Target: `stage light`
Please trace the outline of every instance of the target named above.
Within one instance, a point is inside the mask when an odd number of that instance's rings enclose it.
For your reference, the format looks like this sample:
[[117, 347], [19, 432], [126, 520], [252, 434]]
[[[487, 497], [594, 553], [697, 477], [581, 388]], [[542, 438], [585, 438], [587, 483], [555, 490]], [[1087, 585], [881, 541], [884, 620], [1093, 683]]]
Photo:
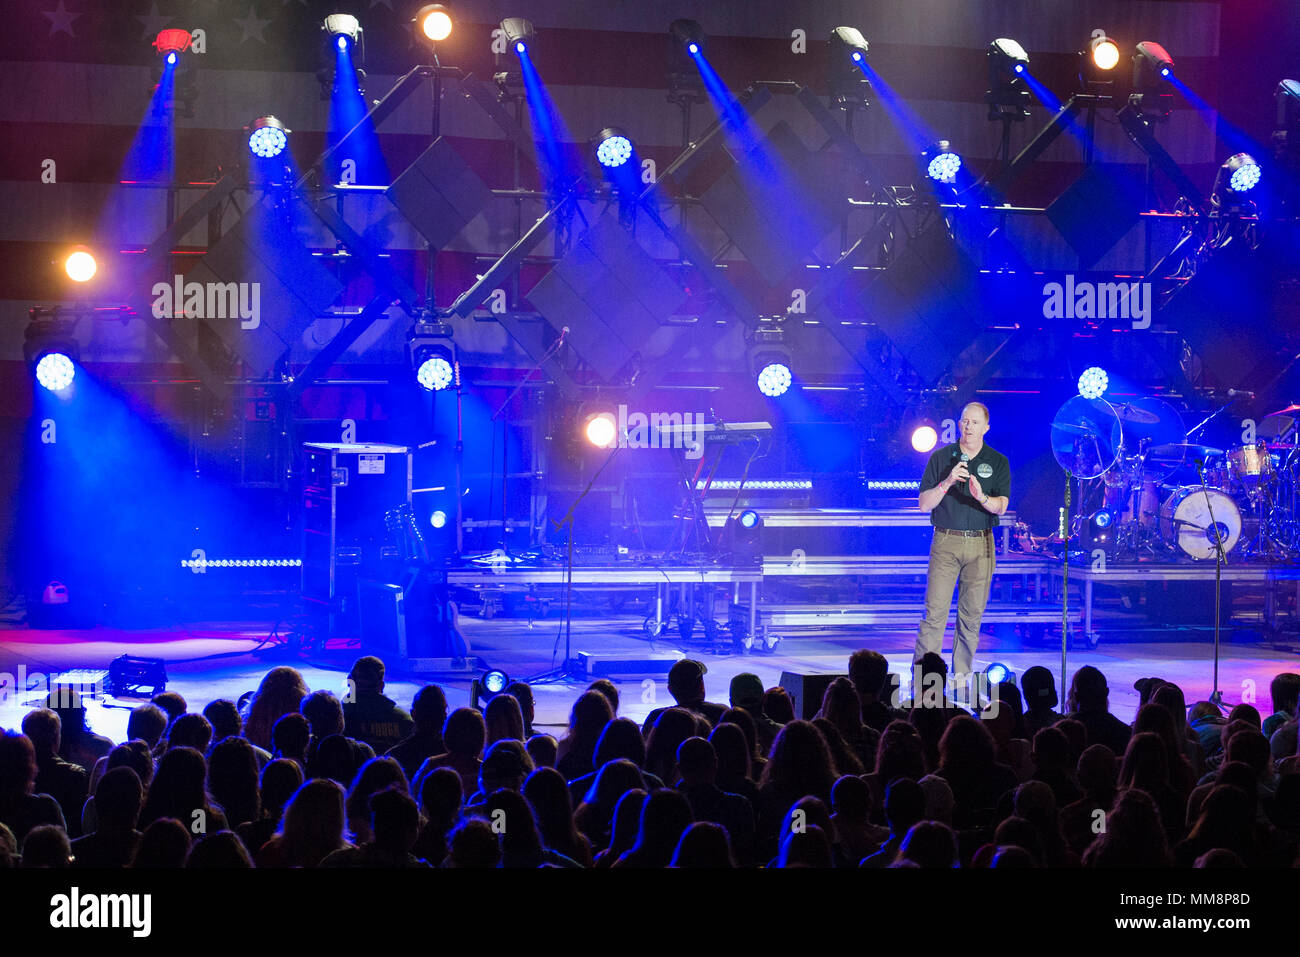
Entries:
[[505, 672], [498, 670], [488, 670], [483, 676], [481, 680], [483, 690], [490, 696], [494, 696], [503, 692], [510, 683], [510, 679]]
[[741, 528], [748, 530], [756, 527], [760, 523], [760, 518], [757, 512], [751, 509], [746, 509], [739, 514], [737, 520]]
[[186, 29], [170, 28], [159, 32], [152, 44], [169, 64], [175, 64], [178, 59], [172, 54], [179, 54], [189, 49], [192, 41], [192, 36]]
[[991, 42], [989, 50], [989, 57], [995, 69], [1019, 75], [1025, 72], [1029, 63], [1029, 57], [1024, 49], [1017, 41], [1007, 38], [997, 38]]
[[687, 19], [676, 19], [669, 25], [669, 33], [680, 46], [691, 56], [703, 56], [707, 37], [699, 22]]
[[923, 425], [914, 429], [911, 435], [911, 445], [914, 451], [921, 453], [930, 453], [938, 443], [938, 432], [932, 425]]
[[52, 353], [41, 356], [36, 365], [35, 375], [39, 384], [47, 390], [58, 392], [67, 388], [75, 378], [75, 366], [69, 357], [61, 353]]
[[1119, 49], [1116, 43], [1105, 35], [1104, 31], [1095, 31], [1089, 45], [1089, 53], [1093, 66], [1097, 69], [1103, 71], [1113, 70], [1118, 64], [1120, 56]]
[[995, 685], [1005, 683], [1014, 679], [1013, 673], [1009, 667], [1000, 662], [992, 662], [986, 668], [984, 673], [989, 685]]
[[587, 441], [598, 448], [612, 448], [617, 437], [617, 424], [612, 414], [605, 412], [593, 414], [585, 421], [584, 434]]
[[1151, 73], [1155, 73], [1166, 80], [1171, 75], [1174, 64], [1172, 58], [1160, 44], [1152, 41], [1144, 41], [1137, 44], [1134, 60], [1135, 68], [1134, 89], [1142, 89], [1149, 86]]
[[450, 358], [440, 354], [433, 354], [421, 360], [417, 370], [417, 380], [424, 389], [431, 391], [440, 391], [450, 386], [454, 378], [454, 368]]
[[279, 156], [287, 146], [287, 136], [290, 132], [278, 118], [269, 115], [258, 118], [246, 127], [248, 147], [253, 156], [267, 159]]
[[756, 377], [758, 388], [763, 395], [770, 397], [778, 397], [785, 394], [792, 383], [792, 374], [789, 366], [782, 362], [771, 362], [761, 367]]
[[86, 282], [93, 278], [97, 271], [97, 262], [92, 253], [87, 250], [79, 248], [75, 250], [67, 256], [64, 262], [64, 268], [68, 277], [75, 282], [82, 283]]
[[338, 50], [345, 51], [351, 46], [356, 46], [360, 41], [363, 31], [357, 18], [349, 14], [332, 14], [326, 17], [322, 25], [322, 29], [334, 42]]
[[415, 18], [415, 23], [417, 35], [427, 42], [437, 43], [446, 40], [451, 34], [453, 27], [453, 22], [447, 8], [440, 4], [429, 4], [420, 9]]
[[926, 174], [934, 182], [949, 185], [954, 185], [962, 166], [961, 156], [952, 150], [949, 140], [940, 140], [925, 151], [922, 155], [926, 165]]
[[1078, 382], [1078, 390], [1080, 395], [1087, 399], [1098, 399], [1105, 393], [1109, 383], [1109, 376], [1102, 368], [1093, 366], [1086, 369], [1080, 376]]
[[613, 128], [605, 128], [598, 136], [598, 143], [596, 151], [597, 159], [602, 166], [608, 169], [614, 169], [622, 166], [633, 156], [633, 145], [629, 137], [620, 130]]
[[751, 509], [746, 509], [739, 514], [730, 518], [723, 530], [724, 551], [729, 553], [732, 564], [739, 566], [753, 565], [761, 567], [763, 559], [762, 541], [763, 519], [757, 512]]
[[830, 53], [827, 64], [827, 84], [831, 100], [844, 108], [851, 108], [866, 104], [866, 94], [870, 87], [863, 69], [868, 53], [868, 43], [859, 30], [852, 27], [842, 26], [831, 30], [829, 41]]
[[164, 59], [166, 64], [169, 66], [175, 66], [178, 61], [179, 55], [174, 51], [168, 53]]
[[1091, 519], [1094, 525], [1099, 528], [1105, 528], [1110, 526], [1113, 520], [1113, 516], [1110, 510], [1103, 509], [1094, 514]]
[[1239, 153], [1227, 159], [1221, 168], [1221, 174], [1228, 177], [1227, 188], [1233, 192], [1242, 193], [1247, 192], [1257, 185], [1261, 177], [1261, 168], [1249, 154]]
[[1280, 131], [1288, 131], [1300, 127], [1300, 81], [1292, 79], [1284, 79], [1279, 84], [1275, 92], [1277, 111], [1276, 129]]
[[79, 345], [73, 333], [73, 320], [35, 318], [35, 311], [28, 314], [33, 316], [25, 331], [24, 340], [24, 357], [39, 385], [52, 392], [60, 392], [68, 388], [74, 380], [79, 353]]
[[447, 520], [447, 516], [445, 512], [441, 510], [436, 510], [431, 514], [430, 521], [433, 528], [440, 529], [446, 525]]
[[499, 23], [507, 45], [513, 48], [517, 54], [523, 55], [527, 50], [528, 42], [535, 37], [535, 30], [532, 23], [528, 20], [523, 18], [506, 18]]
[[437, 392], [459, 384], [456, 352], [451, 327], [445, 323], [435, 322], [416, 322], [407, 334], [406, 353], [410, 368], [414, 370], [417, 383], [426, 390]]

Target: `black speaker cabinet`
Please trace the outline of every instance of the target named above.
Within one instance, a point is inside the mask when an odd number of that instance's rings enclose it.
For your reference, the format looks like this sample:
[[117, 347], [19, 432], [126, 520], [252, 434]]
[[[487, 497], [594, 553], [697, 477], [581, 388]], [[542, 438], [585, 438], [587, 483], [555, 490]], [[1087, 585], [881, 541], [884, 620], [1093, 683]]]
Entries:
[[807, 674], [782, 671], [779, 684], [792, 696], [796, 718], [811, 720], [819, 711], [827, 686], [838, 677], [848, 677], [844, 673], [821, 674]]

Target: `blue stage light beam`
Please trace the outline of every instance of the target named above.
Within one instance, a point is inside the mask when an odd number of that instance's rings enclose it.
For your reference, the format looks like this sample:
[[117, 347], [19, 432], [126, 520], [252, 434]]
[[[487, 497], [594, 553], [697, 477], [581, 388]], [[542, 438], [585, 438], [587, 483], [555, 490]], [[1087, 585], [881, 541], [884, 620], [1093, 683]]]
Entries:
[[534, 140], [540, 159], [547, 191], [557, 196], [578, 178], [577, 155], [562, 119], [552, 100], [538, 71], [533, 63], [526, 43], [522, 39], [514, 45], [519, 61], [534, 134]]
[[178, 54], [173, 51], [165, 57], [162, 72], [141, 125], [127, 154], [120, 179], [125, 182], [170, 183], [175, 177], [175, 126], [174, 119], [175, 91]]
[[389, 185], [389, 172], [373, 124], [367, 117], [367, 106], [352, 56], [352, 44], [346, 36], [339, 35], [336, 45], [334, 80], [331, 96], [328, 142], [331, 149], [329, 173], [334, 183], [342, 182], [354, 174], [354, 183], [361, 185]]

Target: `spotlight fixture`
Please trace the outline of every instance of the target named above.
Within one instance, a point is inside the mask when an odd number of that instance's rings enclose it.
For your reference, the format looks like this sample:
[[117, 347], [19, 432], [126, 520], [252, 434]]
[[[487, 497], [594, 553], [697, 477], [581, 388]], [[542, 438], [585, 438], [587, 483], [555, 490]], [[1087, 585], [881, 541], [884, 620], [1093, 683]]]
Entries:
[[480, 702], [486, 702], [504, 691], [510, 684], [510, 677], [503, 671], [494, 669], [485, 671], [471, 682], [470, 695], [471, 706], [476, 709], [480, 707]]
[[533, 24], [529, 20], [522, 18], [505, 18], [499, 24], [507, 45], [516, 53], [521, 55], [527, 52], [528, 46], [536, 34]]
[[1007, 38], [997, 38], [991, 42], [987, 53], [989, 86], [985, 99], [989, 107], [988, 119], [1008, 123], [1023, 120], [1029, 116], [1028, 106], [1029, 92], [1024, 85], [1023, 77], [1028, 72], [1029, 56], [1017, 41]]
[[287, 136], [290, 132], [278, 118], [268, 115], [256, 119], [245, 129], [249, 151], [256, 157], [267, 159], [279, 156], [287, 147]]
[[870, 87], [862, 68], [868, 54], [868, 42], [857, 28], [842, 26], [834, 29], [830, 32], [827, 83], [830, 97], [834, 103], [846, 110], [867, 105], [866, 95]]
[[1117, 44], [1105, 35], [1104, 31], [1094, 31], [1089, 47], [1089, 56], [1094, 67], [1098, 70], [1109, 72], [1115, 68], [1119, 61], [1119, 50]]
[[38, 384], [48, 391], [61, 392], [71, 385], [75, 377], [76, 366], [79, 356], [79, 344], [73, 333], [73, 327], [70, 321], [55, 319], [32, 320], [27, 327], [24, 338], [24, 357]]
[[450, 326], [444, 323], [426, 322], [416, 322], [408, 334], [406, 348], [410, 367], [414, 370], [417, 382], [424, 389], [431, 392], [438, 392], [458, 384], [458, 364]]
[[[1257, 185], [1261, 177], [1261, 168], [1252, 156], [1243, 152], [1230, 157], [1221, 167], [1218, 178], [1221, 182], [1216, 184], [1216, 192], [1220, 190], [1220, 185], [1225, 186], [1227, 190], [1237, 193], [1246, 193]], [[1226, 177], [1227, 183], [1221, 183]]]
[[1077, 384], [1079, 393], [1084, 399], [1097, 399], [1102, 397], [1108, 388], [1109, 382], [1108, 374], [1102, 368], [1093, 366], [1086, 369], [1080, 376]]
[[445, 527], [447, 520], [447, 515], [445, 511], [438, 509], [431, 513], [430, 520], [431, 526], [437, 529]]
[[436, 3], [423, 6], [417, 13], [414, 22], [417, 36], [425, 43], [437, 43], [447, 40], [453, 29], [453, 22], [449, 12], [444, 5]]
[[1109, 554], [1116, 544], [1116, 534], [1120, 516], [1115, 509], [1103, 508], [1092, 513], [1080, 527], [1080, 546], [1089, 556], [1097, 547]]
[[669, 33], [681, 48], [692, 57], [705, 55], [707, 36], [699, 23], [688, 19], [676, 19], [669, 25]]
[[321, 29], [328, 38], [330, 43], [340, 51], [344, 51], [359, 46], [362, 40], [363, 30], [357, 18], [349, 14], [331, 14], [324, 19]]
[[1095, 88], [1104, 89], [1113, 85], [1115, 77], [1115, 69], [1119, 63], [1120, 53], [1117, 43], [1106, 35], [1104, 29], [1094, 29], [1091, 34], [1090, 40], [1080, 55], [1079, 80], [1085, 90]]
[[724, 530], [725, 552], [730, 554], [732, 562], [737, 566], [752, 565], [761, 565], [763, 558], [762, 541], [763, 519], [759, 513], [751, 509], [746, 509], [728, 520]]
[[989, 685], [996, 685], [1014, 681], [1014, 674], [1008, 666], [1000, 662], [992, 662], [986, 668], [984, 673]]
[[961, 156], [951, 148], [950, 141], [940, 140], [923, 152], [922, 158], [928, 178], [936, 183], [951, 186], [955, 184], [962, 165]]
[[757, 370], [756, 377], [757, 386], [762, 394], [769, 397], [778, 397], [786, 393], [792, 383], [792, 374], [789, 366], [782, 358], [773, 357], [762, 363]]
[[1174, 65], [1172, 58], [1161, 45], [1152, 41], [1143, 41], [1138, 44], [1133, 58], [1134, 70], [1130, 103], [1136, 107], [1144, 117], [1162, 119], [1168, 116], [1172, 108], [1173, 97], [1169, 85]]
[[585, 419], [583, 425], [583, 434], [587, 442], [598, 448], [608, 449], [613, 447], [617, 438], [617, 423], [612, 413], [606, 412], [598, 412], [588, 415]]
[[597, 159], [601, 166], [607, 169], [614, 169], [624, 166], [633, 155], [634, 147], [631, 140], [622, 130], [611, 127], [603, 130], [598, 134], [596, 152]]
[[704, 85], [696, 58], [705, 55], [707, 36], [699, 23], [693, 20], [677, 19], [670, 24], [668, 34], [668, 82], [671, 102], [696, 102], [704, 97]]
[[755, 332], [750, 353], [751, 368], [760, 392], [767, 397], [779, 397], [788, 391], [793, 381], [790, 350], [785, 345], [784, 331], [766, 319]]
[[65, 274], [73, 281], [79, 283], [85, 283], [94, 277], [97, 272], [97, 261], [93, 254], [84, 247], [77, 247], [68, 254], [63, 263]]
[[927, 454], [934, 449], [938, 441], [938, 433], [932, 424], [922, 424], [913, 429], [910, 439], [912, 449], [918, 453]]
[[189, 49], [193, 38], [188, 30], [175, 28], [163, 29], [158, 33], [152, 45], [164, 58], [167, 63], [174, 65], [177, 61], [177, 55]]

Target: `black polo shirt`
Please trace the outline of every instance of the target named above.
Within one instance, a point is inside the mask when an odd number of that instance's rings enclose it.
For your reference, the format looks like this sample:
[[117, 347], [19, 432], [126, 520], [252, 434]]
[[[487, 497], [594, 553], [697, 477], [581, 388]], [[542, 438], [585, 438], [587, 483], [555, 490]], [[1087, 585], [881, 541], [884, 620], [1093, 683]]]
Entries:
[[[984, 509], [969, 493], [967, 482], [960, 482], [953, 485], [930, 514], [931, 524], [936, 527], [958, 530], [990, 529], [999, 525], [998, 517]], [[968, 461], [968, 469], [980, 482], [986, 496], [1009, 497], [1010, 481], [1009, 461], [1005, 456], [985, 443], [979, 453]], [[961, 458], [962, 451], [959, 444], [954, 443], [937, 449], [929, 459], [920, 484], [920, 491], [924, 492], [939, 485]]]

